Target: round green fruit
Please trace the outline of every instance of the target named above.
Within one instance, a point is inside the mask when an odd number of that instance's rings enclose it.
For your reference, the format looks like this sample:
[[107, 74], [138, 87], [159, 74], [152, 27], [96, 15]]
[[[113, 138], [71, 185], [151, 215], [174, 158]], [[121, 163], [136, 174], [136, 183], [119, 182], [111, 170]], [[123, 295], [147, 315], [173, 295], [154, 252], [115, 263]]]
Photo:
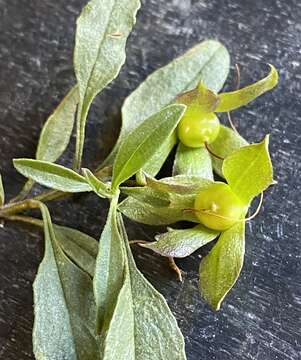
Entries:
[[195, 148], [203, 147], [206, 141], [209, 144], [215, 140], [218, 135], [220, 128], [220, 123], [218, 117], [213, 113], [206, 113], [200, 112], [198, 108], [194, 107], [188, 107], [179, 124], [177, 130], [179, 139], [185, 146]]
[[196, 197], [194, 207], [195, 205], [196, 215], [201, 223], [210, 229], [219, 230], [226, 230], [243, 218], [246, 210], [245, 206], [227, 184], [220, 182], [216, 182], [199, 192]]

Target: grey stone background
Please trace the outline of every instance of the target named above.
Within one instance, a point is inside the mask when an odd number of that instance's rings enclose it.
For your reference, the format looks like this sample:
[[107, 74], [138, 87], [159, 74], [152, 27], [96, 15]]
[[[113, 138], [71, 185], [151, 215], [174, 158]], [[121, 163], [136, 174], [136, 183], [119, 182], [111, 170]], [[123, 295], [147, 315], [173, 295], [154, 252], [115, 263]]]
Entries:
[[[220, 312], [215, 313], [200, 299], [197, 289], [199, 255], [207, 252], [208, 248], [178, 262], [185, 272], [184, 283], [180, 284], [166, 265], [165, 260], [149, 252], [133, 248], [138, 265], [148, 278], [167, 298], [185, 336], [188, 359], [247, 360], [296, 360], [301, 358], [300, 316], [301, 312], [300, 221], [300, 180], [301, 60], [301, 3], [297, 0], [199, 0], [172, 0], [164, 1], [144, 0], [137, 21], [137, 25], [128, 42], [127, 60], [118, 79], [97, 98], [91, 111], [87, 131], [86, 149], [84, 158], [85, 166], [94, 167], [105, 157], [117, 137], [120, 123], [120, 107], [125, 97], [150, 73], [205, 38], [217, 38], [228, 47], [232, 58], [232, 72], [226, 88], [234, 87], [234, 62], [241, 64], [242, 85], [262, 77], [267, 68], [262, 64], [271, 62], [280, 70], [280, 83], [277, 89], [233, 114], [240, 131], [249, 141], [260, 141], [266, 133], [271, 133], [271, 152], [278, 184], [267, 192], [263, 208], [259, 216], [247, 225], [246, 258], [240, 279], [225, 301]], [[33, 157], [42, 124], [73, 83], [72, 52], [74, 41], [75, 20], [85, 0], [0, 0], [0, 168], [8, 198], [14, 196], [21, 187], [24, 179], [13, 170], [11, 159], [17, 157]], [[31, 347], [31, 332], [33, 320], [32, 297], [32, 282], [43, 253], [43, 237], [37, 229], [20, 224], [7, 223], [0, 231], [0, 358], [7, 360], [24, 360], [33, 359]], [[57, 223], [70, 225], [98, 238], [107, 213], [107, 203], [99, 202], [93, 194], [78, 197], [73, 201], [51, 204], [52, 216]], [[154, 233], [160, 230], [127, 222], [130, 238], [151, 239]], [[71, 164], [73, 144], [62, 158], [62, 164]]]

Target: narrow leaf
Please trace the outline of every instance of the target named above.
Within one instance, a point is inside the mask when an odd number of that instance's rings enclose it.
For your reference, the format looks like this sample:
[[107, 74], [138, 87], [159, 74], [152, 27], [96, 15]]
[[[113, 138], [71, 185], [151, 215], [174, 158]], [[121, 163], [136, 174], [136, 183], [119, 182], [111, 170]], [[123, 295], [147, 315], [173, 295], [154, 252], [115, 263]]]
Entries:
[[72, 170], [57, 164], [54, 164], [50, 162], [41, 161], [32, 159], [14, 159], [13, 161], [14, 165], [18, 172], [27, 177], [32, 179], [38, 183], [47, 187], [66, 192], [84, 192], [91, 191], [91, 187], [87, 183], [84, 177], [73, 171]]
[[143, 171], [150, 175], [155, 176], [159, 172], [170, 153], [174, 147], [177, 143], [178, 139], [177, 138], [176, 131], [174, 131], [171, 136], [170, 135], [157, 150], [153, 156], [151, 158], [143, 167]]
[[127, 256], [126, 276], [124, 284], [119, 296], [118, 301], [106, 341], [105, 345], [105, 360], [124, 358], [131, 360], [143, 360], [147, 359], [158, 360], [164, 359], [181, 360], [186, 360], [184, 345], [184, 340], [176, 321], [163, 297], [144, 277], [137, 268], [131, 253], [123, 223], [121, 218], [119, 218], [120, 230], [123, 235]]
[[87, 182], [90, 186], [93, 191], [99, 196], [103, 198], [111, 197], [110, 189], [109, 186], [104, 183], [100, 180], [88, 169], [83, 168], [82, 171], [85, 178]]
[[137, 172], [146, 162], [152, 158], [158, 149], [167, 138], [173, 133], [185, 110], [185, 106], [181, 105], [170, 105], [146, 120], [129, 134], [120, 147], [114, 163], [112, 183], [112, 189], [116, 189], [119, 185]]
[[101, 357], [102, 360], [114, 360], [118, 359], [135, 360], [139, 359], [135, 354], [134, 316], [132, 300], [131, 286], [128, 268], [126, 266], [125, 273], [125, 278], [121, 289], [119, 293], [114, 311], [109, 328], [105, 336]]
[[142, 247], [148, 248], [163, 256], [176, 257], [182, 258], [187, 256], [191, 254], [198, 249], [216, 238], [220, 234], [216, 231], [205, 228], [205, 227], [200, 224], [193, 228], [180, 230], [168, 228], [168, 232], [159, 235], [154, 238], [158, 241], [150, 243], [141, 244]]
[[248, 204], [254, 197], [258, 195], [273, 183], [273, 169], [268, 149], [269, 137], [267, 135], [262, 142], [258, 144], [254, 144], [243, 147], [237, 150], [225, 159], [223, 165], [223, 171], [225, 178], [232, 189], [236, 194]]
[[181, 143], [179, 143], [176, 153], [175, 159], [173, 167], [173, 175], [194, 175], [202, 177], [208, 179], [213, 180], [212, 163], [210, 155], [208, 151], [205, 147], [197, 148], [191, 148], [187, 147]]
[[154, 189], [148, 186], [143, 186], [145, 187], [122, 187], [121, 189], [122, 193], [123, 193], [136, 199], [140, 201], [141, 202], [145, 202], [153, 206], [162, 206], [160, 207], [169, 206], [170, 204], [170, 197], [168, 193]]
[[125, 60], [125, 47], [127, 38], [135, 22], [135, 17], [140, 5], [139, 0], [91, 0], [84, 8], [77, 22], [74, 56], [74, 66], [79, 88], [79, 95], [80, 99], [78, 112], [77, 127], [76, 166], [78, 169], [81, 160], [83, 149], [86, 120], [90, 106], [95, 96], [105, 88], [118, 74]]
[[93, 299], [92, 284], [90, 277], [67, 258], [57, 242], [56, 237], [51, 221], [49, 213], [45, 205], [40, 204], [44, 222], [45, 242], [45, 254], [39, 269], [33, 286], [34, 290], [34, 307], [35, 317], [33, 333], [33, 349], [36, 359], [40, 360], [45, 359], [64, 359], [93, 360], [99, 357], [99, 347], [93, 332], [93, 322], [95, 318], [95, 307]]
[[5, 201], [5, 194], [3, 185], [1, 173], [0, 175], [0, 206], [4, 205]]
[[[122, 108], [122, 126], [118, 141], [112, 152], [106, 160], [105, 164], [111, 164], [115, 156], [120, 145], [130, 132], [141, 124], [147, 118], [174, 101], [179, 94], [196, 87], [198, 83], [202, 80], [209, 89], [218, 92], [223, 86], [228, 75], [230, 60], [228, 52], [222, 44], [216, 41], [209, 40], [196, 45], [181, 56], [175, 59], [165, 66], [155, 71], [133, 92], [126, 99]], [[145, 167], [145, 171], [154, 176], [157, 174], [149, 172]], [[164, 161], [162, 160], [161, 166]]]
[[194, 213], [184, 210], [193, 207], [193, 200], [187, 201], [184, 197], [182, 203], [180, 199], [175, 207], [167, 206], [154, 206], [150, 204], [138, 200], [132, 197], [128, 197], [128, 198], [121, 202], [118, 208], [120, 212], [129, 218], [137, 222], [145, 224], [158, 226], [161, 225], [167, 225], [181, 221], [185, 221], [198, 222], [198, 221]]
[[270, 68], [270, 72], [268, 76], [253, 84], [245, 87], [241, 89], [231, 92], [219, 94], [220, 103], [215, 110], [217, 112], [224, 112], [231, 111], [240, 107], [246, 105], [261, 95], [275, 87], [278, 83], [279, 76], [277, 71], [273, 65], [269, 64]]
[[222, 233], [218, 241], [209, 254], [202, 261], [200, 267], [200, 290], [203, 297], [214, 310], [219, 310], [222, 302], [227, 294], [235, 283], [239, 275], [243, 265], [245, 246], [245, 229], [244, 222], [241, 222], [234, 225], [234, 226]]
[[36, 159], [39, 160], [51, 162], [55, 162], [64, 152], [69, 142], [71, 136], [78, 102], [78, 89], [75, 85], [69, 92], [55, 110], [52, 115], [50, 115], [43, 127], [40, 136], [36, 154]]
[[96, 327], [97, 333], [108, 330], [109, 326], [116, 304], [116, 302], [124, 280], [124, 257], [122, 240], [118, 231], [117, 224], [116, 213], [117, 199], [113, 198], [111, 202], [110, 208], [106, 224], [102, 232], [99, 244], [99, 250], [96, 262], [95, 274], [93, 283], [97, 314], [96, 319]]
[[[248, 145], [247, 141], [241, 137], [238, 133], [227, 127], [221, 125], [219, 134], [215, 141], [209, 145], [213, 153], [223, 158], [225, 158], [237, 149], [243, 146]], [[213, 156], [212, 157], [212, 162], [214, 171], [220, 176], [223, 177], [222, 167], [223, 161]]]
[[84, 233], [72, 228], [62, 226], [54, 225], [54, 230], [57, 241], [59, 245], [67, 256], [80, 268], [87, 273], [92, 277], [94, 276], [95, 263], [98, 250], [98, 242], [93, 238]]

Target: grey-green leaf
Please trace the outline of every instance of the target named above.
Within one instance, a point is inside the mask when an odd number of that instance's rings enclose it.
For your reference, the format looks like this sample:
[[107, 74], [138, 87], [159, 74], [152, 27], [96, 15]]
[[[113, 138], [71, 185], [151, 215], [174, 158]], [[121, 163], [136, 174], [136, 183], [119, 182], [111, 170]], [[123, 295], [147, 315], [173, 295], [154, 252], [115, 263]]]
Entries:
[[176, 321], [163, 297], [144, 277], [137, 268], [131, 253], [125, 231], [123, 226], [122, 219], [119, 218], [121, 228], [120, 230], [123, 235], [127, 256], [126, 278], [122, 289], [119, 295], [118, 301], [105, 344], [104, 360], [126, 359], [131, 360], [144, 360], [148, 359], [157, 360], [186, 360], [184, 345], [184, 340]]
[[169, 136], [157, 150], [156, 152], [151, 158], [143, 167], [143, 171], [150, 175], [155, 176], [159, 172], [162, 167], [163, 164], [174, 147], [177, 143], [178, 139], [177, 138], [176, 131], [174, 131], [171, 136]]
[[99, 358], [99, 347], [98, 342], [94, 334], [93, 322], [95, 318], [95, 307], [93, 299], [92, 283], [89, 275], [84, 272], [68, 259], [60, 247], [53, 229], [50, 216], [46, 206], [41, 204], [41, 209], [44, 221], [45, 243], [45, 254], [40, 266], [33, 286], [34, 290], [34, 310], [35, 316], [33, 332], [33, 350], [37, 360], [52, 359], [93, 360]]
[[[248, 142], [237, 133], [233, 130], [225, 126], [221, 126], [219, 134], [215, 141], [210, 144], [209, 146], [213, 153], [223, 158], [225, 158], [237, 149], [243, 146], [248, 145]], [[212, 162], [214, 171], [220, 176], [223, 177], [222, 167], [223, 161], [213, 156], [212, 157]]]
[[0, 206], [2, 206], [5, 202], [5, 194], [3, 185], [1, 173], [0, 175]]
[[57, 241], [64, 252], [77, 266], [87, 273], [92, 277], [94, 276], [95, 264], [96, 258], [98, 251], [98, 243], [95, 239], [90, 236], [75, 229], [67, 227], [62, 226], [54, 225], [54, 230], [56, 237]]
[[[194, 88], [202, 80], [213, 91], [218, 92], [222, 87], [228, 75], [230, 62], [229, 54], [225, 47], [220, 43], [212, 40], [208, 40], [196, 45], [181, 56], [175, 59], [165, 66], [157, 70], [153, 73], [133, 92], [126, 99], [122, 108], [122, 126], [119, 138], [115, 147], [110, 155], [105, 162], [107, 164], [112, 163], [118, 149], [124, 138], [135, 128], [141, 124], [144, 120], [175, 100], [178, 94]], [[153, 175], [157, 174], [152, 173], [145, 168], [145, 171]]]
[[194, 207], [194, 202], [196, 194], [201, 190], [209, 186], [212, 182], [211, 180], [202, 178], [197, 176], [193, 176], [179, 175], [174, 177], [166, 178], [159, 180], [152, 178], [145, 174], [147, 186], [134, 188], [130, 189], [126, 188], [125, 191], [130, 196], [119, 205], [119, 210], [126, 216], [135, 221], [151, 225], [165, 225], [181, 221], [187, 221], [198, 222], [194, 212], [190, 209]]
[[182, 258], [188, 256], [198, 249], [216, 238], [219, 234], [219, 232], [214, 230], [209, 229], [200, 224], [192, 228], [186, 229], [174, 229], [168, 228], [168, 232], [156, 236], [155, 239], [158, 241], [144, 244], [140, 246], [151, 249], [155, 252], [163, 256], [176, 257]]
[[191, 148], [187, 147], [180, 142], [177, 149], [173, 167], [173, 175], [194, 175], [213, 180], [212, 164], [211, 157], [208, 151], [205, 147], [197, 148]]
[[183, 105], [170, 105], [146, 120], [129, 134], [120, 147], [115, 160], [113, 168], [112, 189], [116, 189], [122, 182], [126, 180], [140, 170], [147, 161], [151, 159], [162, 144], [174, 131], [184, 112], [186, 107]]
[[106, 223], [101, 235], [99, 243], [99, 250], [96, 262], [95, 274], [93, 282], [94, 291], [94, 295], [96, 303], [97, 314], [96, 319], [96, 327], [97, 333], [108, 330], [110, 323], [116, 304], [116, 302], [124, 280], [124, 255], [122, 241], [117, 226], [116, 203], [117, 199], [113, 198], [111, 202], [110, 208]]
[[47, 187], [66, 192], [86, 192], [92, 190], [90, 186], [86, 181], [84, 177], [73, 171], [72, 170], [57, 164], [54, 164], [50, 162], [41, 161], [32, 159], [14, 159], [13, 161], [14, 165], [18, 172], [27, 177], [32, 179], [38, 183]]
[[85, 125], [88, 112], [91, 104], [95, 96], [107, 86], [118, 74], [125, 60], [125, 47], [127, 38], [135, 22], [135, 17], [140, 5], [140, 0], [91, 0], [83, 9], [81, 15], [77, 20], [77, 24], [74, 55], [74, 66], [79, 88], [80, 101], [79, 106], [77, 124], [77, 135], [76, 164], [78, 169], [80, 164], [82, 155], [84, 141]]
[[203, 297], [214, 310], [219, 310], [222, 302], [227, 294], [235, 283], [239, 275], [243, 265], [245, 246], [245, 226], [244, 222], [239, 222], [229, 229], [223, 232], [215, 245], [209, 254], [202, 261], [200, 267], [200, 290]]
[[224, 176], [230, 186], [235, 193], [247, 204], [256, 196], [262, 192], [273, 183], [273, 169], [268, 149], [269, 140], [269, 136], [266, 136], [262, 142], [258, 144], [254, 144], [243, 147], [237, 150], [227, 157], [224, 161], [222, 171], [223, 169]]
[[188, 201], [184, 199], [182, 204], [180, 199], [176, 207], [166, 206], [153, 206], [147, 203], [138, 200], [132, 197], [129, 197], [119, 204], [119, 211], [123, 213], [127, 217], [137, 222], [145, 224], [158, 226], [161, 225], [166, 225], [174, 223], [181, 221], [199, 222], [193, 212], [185, 211], [187, 208], [191, 208], [193, 205], [193, 201], [186, 202]]
[[110, 198], [112, 194], [110, 192], [110, 187], [100, 180], [88, 169], [83, 168], [82, 171], [83, 174], [87, 182], [90, 186], [97, 195], [103, 198]]
[[78, 89], [76, 85], [70, 91], [47, 120], [42, 129], [39, 140], [35, 159], [44, 161], [55, 162], [64, 152], [69, 142], [71, 136], [78, 102]]

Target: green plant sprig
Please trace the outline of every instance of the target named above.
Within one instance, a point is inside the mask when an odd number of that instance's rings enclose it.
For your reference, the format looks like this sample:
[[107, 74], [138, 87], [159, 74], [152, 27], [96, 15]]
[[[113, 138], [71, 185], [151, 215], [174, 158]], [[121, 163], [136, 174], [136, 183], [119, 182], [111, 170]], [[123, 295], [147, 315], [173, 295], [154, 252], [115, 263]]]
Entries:
[[[227, 112], [245, 105], [277, 85], [278, 73], [272, 65], [269, 75], [249, 86], [227, 93], [219, 93], [229, 73], [230, 59], [227, 49], [217, 41], [210, 40], [202, 42], [148, 77], [125, 101], [122, 107], [122, 125], [119, 137], [110, 155], [94, 172], [82, 166], [86, 122], [93, 99], [117, 76], [125, 59], [125, 46], [140, 5], [138, 0], [107, 1], [91, 0], [84, 8], [77, 21], [74, 55], [74, 68], [77, 82], [46, 121], [40, 133], [35, 159], [14, 159], [14, 167], [28, 179], [19, 194], [7, 204], [1, 176], [0, 181], [0, 216], [3, 220], [25, 222], [44, 229], [45, 253], [34, 282], [34, 308], [33, 349], [36, 359], [75, 358], [79, 360], [100, 359], [107, 360], [186, 359], [184, 339], [175, 319], [162, 295], [147, 281], [137, 268], [131, 252], [122, 216], [151, 225], [168, 225], [184, 220], [193, 223], [193, 227], [186, 229], [169, 229], [166, 233], [156, 236], [156, 241], [139, 245], [167, 257], [175, 267], [173, 258], [188, 256], [199, 248], [218, 238], [210, 253], [200, 262], [200, 292], [212, 307], [217, 309], [238, 278], [243, 263], [245, 240], [244, 230], [247, 211], [253, 199], [273, 183], [273, 172], [268, 150], [268, 136], [259, 144], [249, 145], [237, 132], [220, 124], [216, 113]], [[99, 199], [109, 199], [110, 206], [105, 225], [98, 241], [74, 229], [53, 224], [45, 202], [64, 199], [80, 192], [94, 192]], [[68, 145], [76, 123], [76, 145], [72, 170], [56, 163]], [[154, 178], [175, 146], [177, 147], [171, 176], [161, 179]], [[30, 198], [30, 192], [36, 182], [50, 189]], [[28, 209], [40, 209], [43, 220], [26, 215]], [[214, 173], [225, 179], [223, 183], [214, 181]], [[128, 197], [119, 202], [120, 192]], [[220, 195], [216, 197], [217, 187], [222, 189]]]

